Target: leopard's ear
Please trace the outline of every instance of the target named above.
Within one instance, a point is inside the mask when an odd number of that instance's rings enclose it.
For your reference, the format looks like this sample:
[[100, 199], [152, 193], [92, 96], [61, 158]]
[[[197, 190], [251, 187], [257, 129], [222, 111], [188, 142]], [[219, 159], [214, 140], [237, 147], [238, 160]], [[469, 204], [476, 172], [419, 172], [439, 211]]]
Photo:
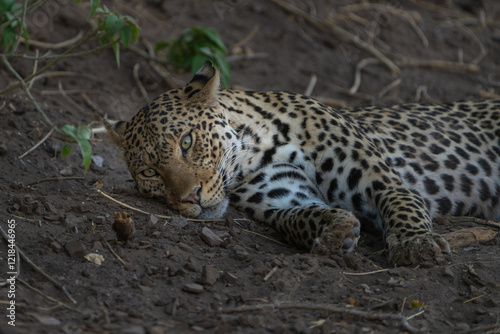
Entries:
[[185, 97], [189, 103], [213, 105], [217, 103], [218, 92], [221, 87], [221, 83], [219, 71], [213, 66], [212, 62], [206, 61], [200, 70], [198, 70], [190, 82], [185, 87], [183, 90]]
[[117, 121], [109, 120], [105, 118], [103, 122], [108, 134], [112, 140], [118, 147], [123, 148], [123, 139], [126, 128], [126, 122], [122, 121]]

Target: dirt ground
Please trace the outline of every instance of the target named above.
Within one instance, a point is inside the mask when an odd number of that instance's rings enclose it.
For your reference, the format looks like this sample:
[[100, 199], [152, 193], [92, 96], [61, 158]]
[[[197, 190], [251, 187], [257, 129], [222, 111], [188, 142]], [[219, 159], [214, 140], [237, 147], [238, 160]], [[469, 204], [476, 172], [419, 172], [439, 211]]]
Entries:
[[[103, 196], [98, 189], [131, 206], [156, 215], [172, 215], [161, 202], [140, 197], [117, 149], [99, 133], [91, 141], [95, 160], [85, 176], [77, 146], [68, 158], [60, 158], [64, 139], [54, 134], [24, 158], [17, 158], [47, 135], [49, 128], [20, 88], [0, 96], [0, 225], [7, 231], [9, 222], [15, 221], [15, 243], [28, 259], [53, 280], [48, 279], [22, 259], [15, 283], [0, 286], [0, 333], [8, 333], [264, 333], [402, 333], [417, 330], [433, 333], [497, 333], [500, 329], [500, 236], [487, 242], [454, 248], [450, 257], [412, 267], [393, 268], [386, 260], [386, 252], [380, 239], [365, 232], [355, 253], [325, 257], [304, 253], [283, 245], [275, 232], [232, 211], [223, 222], [189, 222], [178, 216], [168, 219], [132, 211]], [[335, 104], [351, 106], [373, 103], [448, 101], [500, 96], [500, 2], [494, 0], [382, 1], [375, 6], [361, 0], [358, 7], [346, 7], [351, 1], [294, 1], [299, 8], [319, 19], [327, 19], [376, 48], [396, 62], [402, 72], [392, 74], [385, 65], [365, 60], [374, 56], [331, 30], [285, 10], [275, 1], [197, 1], [175, 0], [121, 1], [106, 1], [108, 8], [133, 16], [142, 28], [138, 48], [146, 50], [145, 45], [173, 37], [189, 26], [214, 26], [230, 50], [233, 87], [257, 90], [285, 90], [305, 92], [314, 74], [318, 80], [311, 95]], [[101, 53], [63, 60], [30, 87], [34, 97], [56, 125], [83, 124], [98, 127], [104, 114], [113, 119], [128, 119], [151, 98], [169, 89], [157, 70], [144, 59], [129, 51], [123, 51], [119, 70], [109, 49]], [[33, 41], [58, 44], [91, 29], [86, 21], [88, 2], [50, 1], [26, 17]], [[136, 229], [134, 242], [119, 243], [112, 228], [115, 212], [125, 212], [132, 216]], [[0, 238], [0, 281], [4, 281], [12, 270], [7, 267], [8, 244]], [[34, 61], [9, 58], [14, 68], [25, 78], [33, 72]], [[4, 63], [0, 67], [0, 89], [17, 82]], [[445, 233], [465, 227], [478, 227], [467, 220], [465, 224], [436, 224], [436, 231]], [[28, 54], [65, 51], [31, 43]], [[90, 252], [105, 257], [100, 266], [82, 258]], [[9, 325], [9, 304], [15, 300], [15, 328]], [[358, 85], [355, 79], [356, 67], [365, 62]], [[189, 81], [190, 74], [175, 74], [180, 81]], [[142, 95], [137, 81], [143, 84], [148, 97]], [[83, 178], [55, 182], [58, 177]], [[132, 73], [135, 65], [139, 66], [137, 80]]]

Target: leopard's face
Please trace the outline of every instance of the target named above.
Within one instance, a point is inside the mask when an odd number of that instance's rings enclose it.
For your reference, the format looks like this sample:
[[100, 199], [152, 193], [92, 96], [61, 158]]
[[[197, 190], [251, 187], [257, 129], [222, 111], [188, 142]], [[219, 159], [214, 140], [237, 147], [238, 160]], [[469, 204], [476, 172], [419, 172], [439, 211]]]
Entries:
[[215, 101], [207, 101], [198, 95], [204, 93], [196, 87], [195, 79], [183, 89], [170, 91], [162, 95], [143, 108], [129, 121], [106, 125], [113, 139], [122, 149], [130, 172], [136, 182], [138, 190], [145, 195], [163, 199], [169, 208], [178, 211], [181, 215], [206, 219], [220, 218], [224, 213], [228, 204], [225, 188], [225, 181], [228, 176], [227, 165], [228, 154], [236, 144], [237, 136], [226, 120], [221, 106]]

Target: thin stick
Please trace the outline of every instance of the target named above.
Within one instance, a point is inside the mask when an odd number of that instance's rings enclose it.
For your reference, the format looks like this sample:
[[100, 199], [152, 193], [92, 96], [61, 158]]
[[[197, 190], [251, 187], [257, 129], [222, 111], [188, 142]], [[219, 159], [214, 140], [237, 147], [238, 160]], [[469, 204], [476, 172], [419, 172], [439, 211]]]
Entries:
[[347, 272], [343, 272], [344, 275], [357, 276], [363, 276], [375, 274], [388, 271], [388, 269], [382, 269], [373, 271], [368, 272], [358, 273]]
[[352, 87], [348, 90], [351, 95], [355, 94], [358, 90], [361, 83], [361, 71], [365, 66], [373, 64], [377, 64], [379, 63], [378, 59], [372, 58], [365, 58], [360, 61], [356, 66], [354, 81]]
[[136, 63], [133, 68], [133, 76], [136, 83], [145, 101], [150, 101], [150, 98], [139, 77], [139, 73], [140, 65], [139, 63]]
[[475, 300], [481, 298], [485, 296], [485, 294], [481, 294], [481, 295], [471, 298], [463, 302], [463, 304], [465, 304]]
[[56, 128], [52, 127], [47, 135], [44, 137], [36, 144], [27, 151], [20, 156], [19, 155], [18, 159], [22, 159], [23, 158], [28, 154], [35, 150], [37, 148], [48, 139], [55, 129]]
[[359, 37], [339, 27], [333, 23], [311, 15], [283, 0], [271, 0], [276, 4], [292, 14], [302, 17], [311, 24], [318, 29], [328, 28], [336, 38], [346, 42], [351, 43], [360, 48], [372, 54], [381, 61], [384, 65], [388, 67], [392, 74], [396, 75], [400, 73], [399, 67], [391, 60], [384, 55], [376, 48], [360, 39]]
[[351, 308], [343, 308], [325, 304], [294, 303], [296, 304], [269, 304], [247, 305], [232, 308], [222, 309], [221, 313], [236, 313], [252, 311], [273, 310], [299, 309], [300, 310], [315, 310], [359, 316], [369, 319], [384, 320], [390, 320], [399, 321], [405, 329], [412, 333], [421, 333], [421, 330], [410, 325], [408, 321], [408, 318], [401, 314], [381, 313], [364, 311]]
[[111, 252], [117, 259], [118, 261], [124, 265], [126, 265], [126, 264], [122, 258], [114, 251], [110, 244], [107, 241], [105, 242], [107, 246]]
[[85, 113], [85, 111], [71, 98], [67, 95], [62, 86], [62, 84], [59, 80], [58, 84], [58, 88], [62, 96], [77, 110], [81, 113]]
[[384, 96], [390, 91], [401, 84], [401, 79], [399, 78], [393, 81], [382, 89], [378, 94], [379, 99], [380, 98]]
[[304, 95], [309, 96], [311, 96], [314, 89], [316, 85], [317, 81], [317, 76], [314, 74], [312, 74], [308, 85], [304, 93]]
[[[24, 261], [30, 265], [33, 269], [39, 273], [44, 277], [50, 281], [65, 293], [66, 296], [75, 304], [76, 304], [76, 300], [69, 294], [65, 287], [47, 274], [30, 260], [21, 249], [17, 246], [16, 245], [16, 250]], [[0, 224], [0, 233], [5, 240], [8, 241], [8, 237], [7, 234]]]
[[77, 312], [83, 314], [83, 312], [68, 305], [58, 300], [43, 293], [43, 292], [27, 283], [27, 282], [21, 279], [17, 280], [24, 285], [29, 289], [33, 291], [50, 301], [56, 303], [56, 306], [62, 306], [72, 311]]
[[59, 177], [55, 178], [49, 178], [36, 181], [30, 183], [25, 186], [27, 187], [31, 187], [31, 186], [47, 182], [56, 182], [72, 180], [85, 180], [85, 178], [83, 177]]
[[[22, 86], [25, 92], [30, 100], [34, 105], [35, 107], [42, 115], [47, 124], [48, 124], [53, 128], [55, 127], [51, 120], [48, 118], [47, 114], [43, 111], [34, 98], [31, 93], [24, 80], [19, 74], [12, 66], [5, 56], [1, 56], [3, 62], [11, 73], [14, 75], [19, 82], [18, 86], [14, 85], [11, 87], [15, 86], [17, 87]], [[7, 89], [1, 92], [0, 91], [0, 95], [7, 92], [8, 88]], [[26, 80], [31, 80], [31, 78], [30, 78]], [[46, 139], [45, 137], [44, 140]]]
[[[62, 42], [56, 43], [48, 43], [34, 40], [30, 39], [28, 40], [29, 45], [45, 49], [58, 49], [67, 47], [72, 45], [82, 39], [83, 35], [83, 31], [80, 31], [76, 36], [68, 40]], [[26, 41], [21, 35], [20, 40], [21, 42], [26, 43]]]
[[246, 44], [252, 39], [253, 39], [259, 30], [259, 25], [255, 25], [248, 35], [246, 36], [240, 41], [234, 44], [230, 49], [233, 50], [233, 49], [241, 47]]
[[[33, 70], [32, 74], [36, 73], [38, 68], [38, 59], [35, 59], [34, 64]], [[28, 84], [28, 89], [31, 89], [33, 85], [36, 80], [36, 78], [33, 78]], [[36, 49], [35, 54], [38, 58], [39, 51], [40, 50]]]
[[[97, 192], [103, 196], [116, 203], [124, 207], [137, 212], [147, 215], [152, 215], [152, 214], [157, 217], [163, 219], [170, 219], [173, 217], [171, 216], [170, 216], [155, 214], [148, 212], [142, 210], [129, 205], [113, 198], [113, 197], [106, 193], [98, 189], [96, 189]], [[221, 219], [206, 219], [208, 220], [201, 219], [197, 219], [187, 218], [187, 221], [198, 222], [222, 222], [225, 220]]]
[[401, 66], [416, 67], [420, 67], [434, 69], [443, 70], [451, 72], [462, 72], [470, 74], [476, 74], [480, 71], [480, 67], [476, 64], [462, 63], [440, 60], [419, 60], [406, 57], [401, 58], [403, 59], [395, 62]]
[[265, 280], [265, 282], [269, 280], [269, 278], [277, 272], [278, 268], [276, 265], [263, 279], [264, 282]]
[[253, 234], [269, 240], [274, 242], [283, 246], [290, 247], [290, 245], [288, 245], [279, 241], [269, 237], [256, 232], [250, 231], [251, 230], [242, 229], [243, 232], [245, 232]]

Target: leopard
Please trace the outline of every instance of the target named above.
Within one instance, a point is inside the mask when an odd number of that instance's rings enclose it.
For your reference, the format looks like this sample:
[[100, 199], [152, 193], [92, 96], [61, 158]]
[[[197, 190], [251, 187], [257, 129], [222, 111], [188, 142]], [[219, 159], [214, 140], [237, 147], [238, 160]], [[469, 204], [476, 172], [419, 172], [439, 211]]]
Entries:
[[489, 219], [500, 219], [500, 100], [462, 101], [438, 104], [413, 103], [382, 106], [344, 107], [336, 108], [326, 105], [311, 97], [284, 91], [251, 91], [222, 88], [219, 70], [207, 61], [184, 87], [167, 91], [146, 105], [128, 121], [105, 120], [105, 126], [112, 140], [119, 148], [140, 193], [147, 196], [160, 198], [169, 209], [187, 217], [205, 220], [223, 218], [230, 204], [254, 220], [268, 225], [278, 232], [285, 241], [299, 249], [318, 254], [329, 254], [355, 251], [362, 229], [378, 231], [385, 245], [386, 260], [396, 266], [405, 266], [443, 259], [450, 250], [449, 244], [442, 235], [433, 231], [433, 218], [452, 215], [483, 217]]

